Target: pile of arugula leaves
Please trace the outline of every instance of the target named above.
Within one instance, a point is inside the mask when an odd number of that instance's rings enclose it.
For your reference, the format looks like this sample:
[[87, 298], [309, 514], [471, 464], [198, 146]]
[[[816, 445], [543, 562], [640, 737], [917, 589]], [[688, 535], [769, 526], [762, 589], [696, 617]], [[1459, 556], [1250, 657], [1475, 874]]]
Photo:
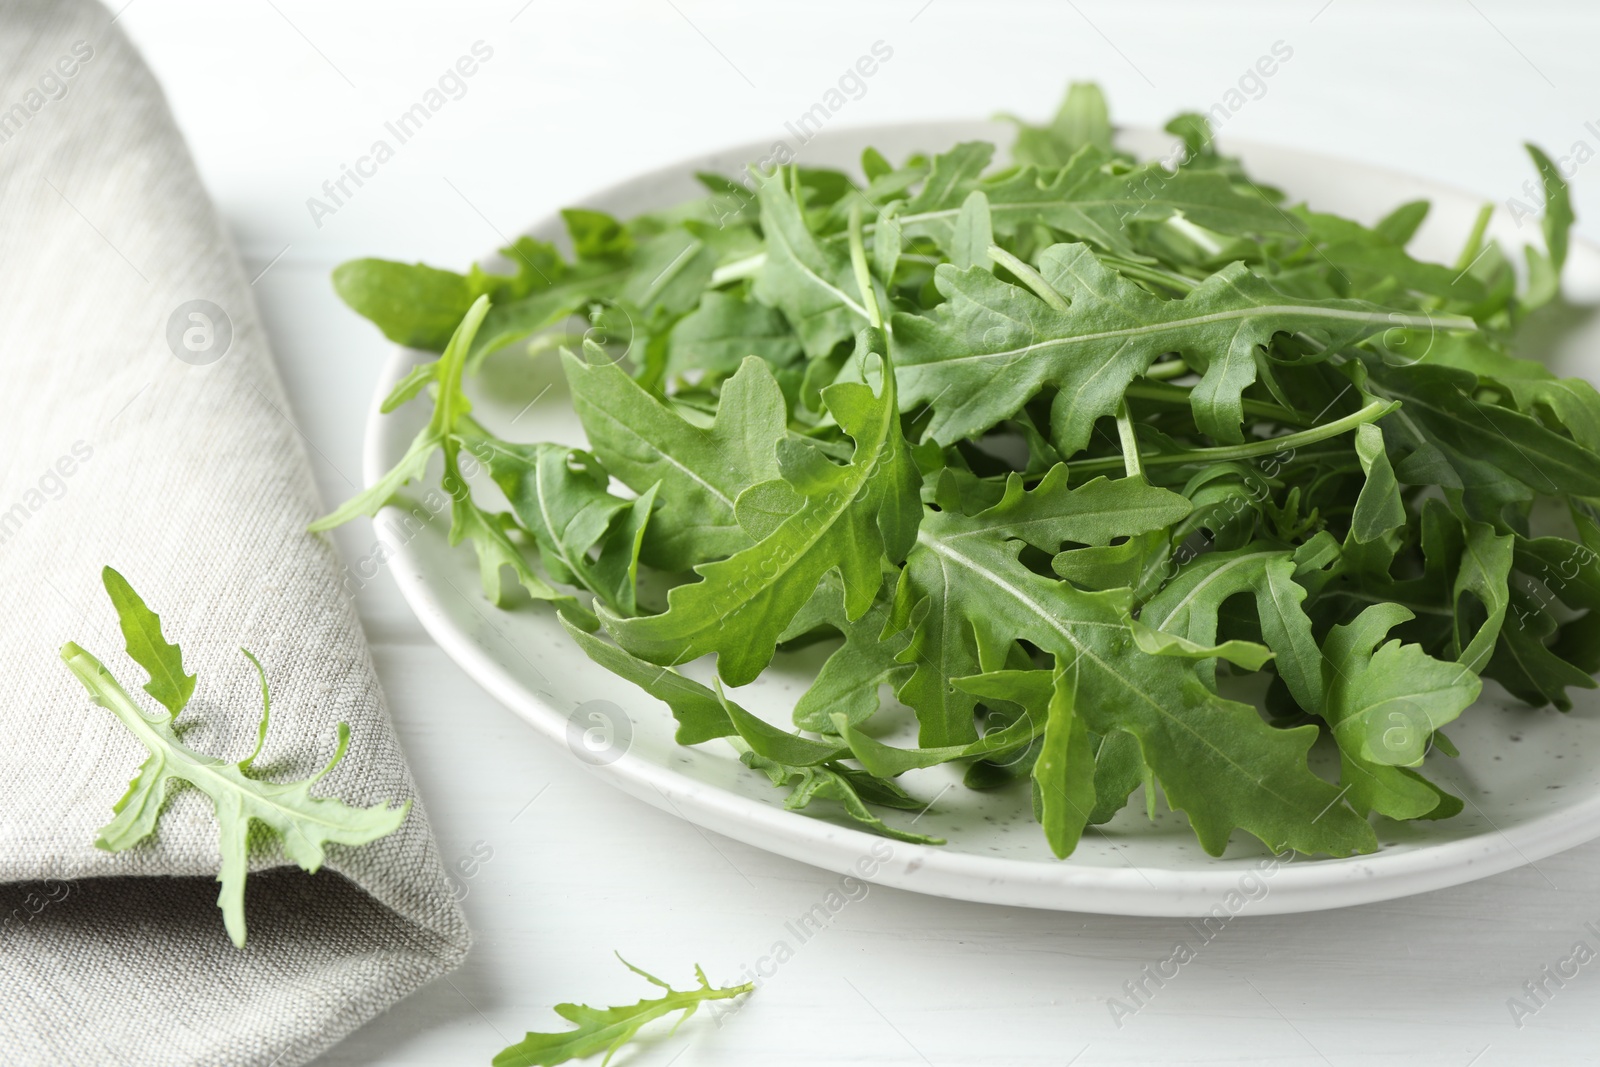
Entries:
[[[1480, 215], [1453, 265], [1422, 262], [1405, 251], [1430, 205], [1407, 202], [1371, 226], [1315, 211], [1257, 183], [1213, 145], [1203, 116], [1182, 114], [1166, 128], [1184, 141], [1180, 163], [1141, 162], [1116, 149], [1100, 91], [1076, 84], [1051, 125], [1023, 128], [1004, 166], [984, 142], [894, 164], [869, 148], [858, 180], [838, 171], [789, 167], [739, 180], [703, 174], [707, 198], [630, 220], [566, 211], [574, 258], [526, 237], [504, 251], [514, 273], [454, 272], [365, 258], [339, 267], [337, 292], [397, 343], [441, 352], [398, 384], [384, 411], [431, 391], [434, 415], [395, 470], [317, 525], [373, 514], [440, 455], [446, 487], [461, 488], [465, 452], [499, 488], [452, 492], [451, 541], [474, 544], [488, 598], [501, 602], [506, 568], [530, 597], [550, 602], [585, 653], [672, 707], [685, 745], [726, 737], [798, 807], [825, 796], [871, 830], [910, 842], [933, 840], [886, 824], [877, 811], [922, 806], [894, 782], [905, 771], [955, 762], [973, 790], [1030, 777], [1037, 818], [1058, 857], [1123, 807], [1140, 784], [1152, 815], [1160, 792], [1214, 855], [1239, 828], [1278, 850], [1345, 855], [1377, 847], [1370, 812], [1396, 819], [1447, 818], [1463, 803], [1422, 774], [1425, 755], [1455, 752], [1443, 733], [1492, 679], [1522, 700], [1564, 708], [1600, 664], [1600, 394], [1513, 354], [1527, 320], [1556, 301], [1573, 216], [1560, 172], [1530, 145], [1544, 187], [1543, 249], [1527, 248], [1524, 282]], [[590, 332], [559, 355], [590, 450], [503, 440], [475, 420], [462, 383], [491, 352], [514, 345], [545, 359], [576, 312]], [[794, 710], [795, 733], [775, 727], [671, 667], [710, 655], [728, 686], [752, 682], [781, 650], [822, 639], [838, 644]], [[882, 685], [917, 716], [917, 748], [879, 741]], [[1307, 752], [1321, 736], [1338, 749], [1338, 782], [1312, 773]], [[670, 576], [665, 604], [640, 602], [641, 567]]]

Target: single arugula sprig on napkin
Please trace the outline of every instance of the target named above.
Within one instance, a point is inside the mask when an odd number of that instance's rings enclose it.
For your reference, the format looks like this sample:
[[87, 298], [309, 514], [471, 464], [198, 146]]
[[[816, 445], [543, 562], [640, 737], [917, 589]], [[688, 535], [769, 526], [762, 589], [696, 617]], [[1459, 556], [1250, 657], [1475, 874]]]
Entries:
[[222, 887], [218, 899], [226, 929], [235, 946], [242, 948], [246, 940], [244, 897], [251, 823], [259, 823], [278, 837], [286, 856], [308, 872], [316, 872], [324, 861], [324, 844], [364, 845], [396, 830], [405, 819], [411, 805], [353, 808], [336, 799], [312, 797], [309, 790], [345, 756], [350, 736], [347, 724], [339, 722], [336, 750], [326, 766], [312, 777], [293, 783], [264, 782], [252, 776], [252, 765], [265, 744], [269, 723], [270, 699], [264, 670], [254, 654], [242, 649], [260, 678], [263, 708], [253, 752], [236, 763], [199, 753], [182, 742], [175, 721], [194, 693], [197, 676], [185, 673], [180, 647], [164, 638], [158, 614], [150, 610], [121, 574], [107, 566], [102, 579], [119, 617], [128, 655], [150, 674], [144, 689], [165, 711], [146, 712], [95, 657], [71, 641], [61, 649], [62, 659], [84, 685], [94, 703], [113, 713], [151, 753], [113, 809], [116, 817], [100, 831], [96, 846], [113, 852], [127, 850], [154, 833], [170, 788], [184, 782], [210, 797], [218, 821]]
[[[709, 197], [624, 221], [586, 210], [565, 212], [574, 257], [527, 237], [505, 250], [509, 275], [358, 259], [335, 272], [337, 291], [393, 339], [441, 352], [398, 383], [384, 410], [433, 391], [433, 418], [395, 470], [319, 525], [377, 511], [442, 451], [453, 541], [476, 543], [486, 595], [499, 602], [506, 566], [532, 598], [550, 602], [584, 653], [668, 705], [684, 745], [724, 738], [800, 807], [825, 797], [862, 828], [914, 843], [936, 840], [893, 826], [893, 810], [920, 806], [896, 778], [949, 763], [974, 790], [1027, 781], [1047, 845], [1062, 857], [1141, 789], [1150, 816], [1163, 796], [1214, 855], [1241, 829], [1276, 850], [1344, 856], [1378, 847], [1370, 817], [1445, 819], [1464, 805], [1422, 771], [1455, 750], [1444, 733], [1492, 680], [1526, 701], [1566, 709], [1600, 664], [1600, 393], [1529, 358], [1540, 311], [1558, 302], [1573, 213], [1559, 167], [1529, 146], [1543, 189], [1542, 248], [1526, 247], [1523, 282], [1481, 212], [1453, 264], [1424, 262], [1408, 250], [1430, 207], [1407, 202], [1369, 226], [1292, 201], [1219, 152], [1203, 115], [1182, 114], [1166, 127], [1183, 143], [1163, 162], [1119, 150], [1100, 91], [1077, 84], [1050, 125], [1022, 127], [1007, 163], [981, 141], [894, 163], [867, 149], [859, 173], [791, 166], [735, 178], [702, 174]], [[561, 367], [590, 451], [501, 440], [473, 418], [463, 384], [488, 352], [537, 360], [566, 341]], [[826, 640], [834, 649], [794, 708], [792, 734], [674, 668], [714, 656], [719, 682], [743, 686], [791, 650]], [[580, 345], [555, 329], [576, 309], [595, 327]], [[1336, 782], [1310, 769], [1314, 743], [1336, 758]], [[463, 492], [462, 458], [471, 454], [491, 476]], [[914, 715], [916, 746], [882, 740]], [[654, 570], [667, 598], [636, 590], [637, 575]]]
[[694, 970], [700, 987], [683, 991], [674, 990], [668, 983], [631, 964], [618, 954], [618, 958], [630, 970], [666, 991], [661, 997], [640, 1001], [632, 1005], [602, 1008], [572, 1003], [557, 1004], [554, 1010], [564, 1019], [577, 1025], [576, 1029], [558, 1033], [528, 1032], [524, 1039], [506, 1048], [493, 1058], [493, 1067], [547, 1067], [606, 1051], [602, 1067], [648, 1023], [674, 1012], [684, 1012], [673, 1025], [673, 1031], [696, 1012], [702, 1003], [733, 998], [752, 992], [754, 983], [720, 988], [712, 987], [703, 970], [697, 965]]

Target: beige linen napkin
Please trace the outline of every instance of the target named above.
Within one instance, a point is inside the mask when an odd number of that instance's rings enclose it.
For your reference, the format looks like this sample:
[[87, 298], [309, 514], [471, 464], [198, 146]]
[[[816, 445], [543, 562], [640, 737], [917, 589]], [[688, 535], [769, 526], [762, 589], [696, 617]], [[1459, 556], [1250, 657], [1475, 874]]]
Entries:
[[[191, 1064], [285, 1066], [305, 1062], [373, 1015], [463, 960], [469, 939], [383, 702], [358, 620], [339, 588], [331, 544], [303, 532], [321, 506], [245, 280], [152, 76], [106, 10], [88, 0], [8, 0], [0, 6], [0, 664], [0, 1063]], [[190, 746], [236, 760], [249, 753], [260, 707], [257, 683], [240, 645], [259, 655], [273, 688], [273, 720], [258, 767], [279, 781], [308, 776], [332, 755], [336, 722], [351, 724], [351, 754], [313, 792], [358, 805], [415, 800], [399, 832], [364, 848], [329, 847], [329, 863], [315, 876], [288, 865], [274, 848], [258, 849], [247, 895], [248, 946], [234, 949], [216, 907], [217, 833], [207, 800], [192, 788], [174, 794], [154, 840], [116, 855], [92, 844], [147, 752], [110, 713], [93, 705], [57, 656], [63, 642], [77, 640], [142, 698], [98, 574], [105, 563], [117, 567], [157, 610], [200, 682], [184, 718]]]

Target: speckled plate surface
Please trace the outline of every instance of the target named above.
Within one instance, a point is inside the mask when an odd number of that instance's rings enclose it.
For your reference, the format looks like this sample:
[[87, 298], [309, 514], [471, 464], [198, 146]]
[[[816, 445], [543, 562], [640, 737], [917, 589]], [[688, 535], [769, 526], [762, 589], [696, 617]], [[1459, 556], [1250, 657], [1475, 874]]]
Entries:
[[[1571, 714], [1523, 707], [1492, 686], [1449, 732], [1463, 754], [1456, 761], [1430, 755], [1429, 775], [1466, 799], [1464, 814], [1442, 822], [1377, 823], [1381, 850], [1370, 856], [1276, 862], [1255, 839], [1238, 832], [1223, 858], [1209, 857], [1199, 848], [1180, 813], [1145, 819], [1141, 794], [1111, 824], [1090, 830], [1069, 861], [1053, 859], [1030, 815], [1026, 785], [982, 795], [960, 788], [958, 771], [941, 767], [907, 775], [901, 782], [931, 805], [922, 813], [888, 813], [888, 819], [949, 840], [943, 848], [892, 843], [835, 822], [782, 810], [782, 796], [719, 741], [687, 749], [674, 743], [669, 709], [587, 660], [544, 607], [525, 603], [503, 612], [482, 599], [472, 550], [447, 546], [448, 512], [402, 527], [392, 507], [379, 517], [400, 589], [424, 626], [448, 654], [506, 706], [623, 790], [708, 829], [804, 862], [904, 889], [988, 903], [1112, 914], [1195, 916], [1215, 912], [1267, 914], [1339, 907], [1412, 894], [1495, 874], [1600, 836], [1600, 697], [1582, 692]], [[1256, 176], [1324, 209], [1371, 222], [1404, 200], [1428, 197], [1435, 207], [1411, 249], [1422, 257], [1451, 262], [1482, 198], [1374, 168], [1281, 148], [1229, 143]], [[507, 438], [585, 444], [555, 357], [532, 361], [501, 353], [470, 386], [477, 417]], [[960, 121], [823, 132], [802, 149], [800, 162], [851, 169], [869, 143], [892, 159], [974, 138], [1009, 143], [1010, 128]], [[740, 146], [655, 171], [584, 199], [583, 205], [626, 216], [701, 195], [694, 171], [734, 174], [771, 154], [771, 143]], [[376, 404], [423, 353], [396, 351], [378, 384], [367, 430], [364, 464], [369, 483], [398, 460], [426, 417], [426, 404], [413, 404], [385, 417]], [[743, 706], [786, 726], [790, 708], [831, 644], [781, 657], [758, 682], [736, 692]], [[1600, 324], [1578, 315], [1556, 343], [1554, 359], [1564, 373], [1600, 378]], [[1600, 304], [1600, 251], [1576, 241], [1568, 265], [1567, 292], [1578, 304]], [[1133, 130], [1120, 135], [1124, 145], [1143, 154], [1164, 154], [1171, 145], [1165, 134]], [[915, 736], [909, 710], [889, 708], [882, 717], [901, 724], [885, 738], [904, 744]], [[1527, 239], [1501, 211], [1490, 232], [1511, 246]], [[561, 242], [560, 218], [553, 212], [526, 232]], [[422, 488], [411, 514], [428, 516]]]

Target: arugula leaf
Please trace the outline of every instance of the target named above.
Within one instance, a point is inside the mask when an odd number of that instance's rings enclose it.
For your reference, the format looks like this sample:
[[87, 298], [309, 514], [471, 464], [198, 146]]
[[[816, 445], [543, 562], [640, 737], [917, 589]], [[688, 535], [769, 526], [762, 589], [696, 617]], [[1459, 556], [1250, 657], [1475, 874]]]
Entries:
[[[1241, 593], [1254, 599], [1264, 643], [1272, 651], [1274, 667], [1304, 711], [1316, 713], [1322, 709], [1322, 654], [1313, 638], [1311, 621], [1302, 607], [1307, 591], [1293, 579], [1298, 566], [1289, 551], [1258, 543], [1237, 550], [1212, 552], [1190, 562], [1144, 606], [1140, 621], [1198, 646], [1214, 646], [1218, 635], [1219, 612], [1226, 600]], [[1202, 665], [1201, 674], [1214, 684], [1214, 664], [1209, 668]]]
[[950, 247], [952, 265], [960, 269], [975, 268], [992, 270], [988, 250], [994, 243], [992, 217], [988, 199], [981, 190], [973, 190], [965, 199], [954, 223]]
[[[1528, 415], [1475, 398], [1479, 382], [1475, 375], [1447, 367], [1424, 364], [1393, 368], [1374, 363], [1371, 367], [1374, 389], [1405, 404], [1405, 416], [1424, 430], [1436, 447], [1445, 446], [1461, 458], [1451, 461], [1468, 472], [1472, 463], [1487, 464], [1533, 493], [1600, 497], [1600, 456], [1576, 442], [1543, 426]], [[1457, 484], [1470, 484], [1464, 476]]]
[[894, 840], [915, 844], [938, 845], [945, 843], [945, 839], [900, 829], [886, 823], [871, 812], [861, 795], [867, 785], [874, 787], [873, 802], [907, 808], [921, 808], [923, 803], [895, 790], [888, 784], [831, 761], [813, 765], [788, 765], [763, 756], [748, 748], [735, 745], [741, 749], [741, 759], [748, 766], [766, 775], [775, 786], [791, 786], [791, 791], [785, 802], [785, 810], [802, 810], [819, 797], [839, 802], [847, 816], [871, 832]]
[[736, 734], [737, 730], [727, 710], [725, 701], [711, 689], [668, 668], [657, 666], [639, 659], [584, 628], [585, 627], [564, 612], [558, 617], [568, 634], [593, 661], [640, 687], [651, 696], [667, 704], [679, 725], [675, 737], [679, 744], [690, 745]]
[[602, 603], [615, 610], [630, 613], [635, 610], [636, 575], [643, 534], [655, 502], [655, 485], [630, 502], [607, 492], [608, 475], [593, 455], [555, 444], [517, 445], [487, 437], [463, 437], [466, 447], [482, 461], [504, 493], [518, 519], [537, 543], [542, 564], [555, 581], [590, 589]]
[[1073, 852], [1096, 804], [1094, 758], [1086, 725], [1077, 708], [1079, 659], [1072, 659], [1070, 667], [1058, 662], [1053, 677], [1053, 686], [1042, 747], [1033, 769], [1033, 779], [1041, 813], [1040, 820], [1047, 841], [1058, 858], [1065, 858]]
[[1273, 847], [1340, 854], [1374, 847], [1371, 828], [1338, 803], [1337, 792], [1308, 770], [1304, 760], [1315, 735], [1315, 728], [1278, 729], [1264, 723], [1251, 707], [1222, 699], [1202, 685], [1190, 665], [1174, 657], [1146, 656], [1137, 649], [1125, 622], [1130, 605], [1125, 590], [1088, 594], [1025, 569], [1016, 556], [1021, 543], [992, 536], [959, 537], [969, 520], [944, 512], [925, 521], [918, 534], [919, 548], [939, 555], [965, 591], [963, 608], [968, 624], [1022, 639], [1077, 666], [1075, 703], [1090, 730], [1103, 735], [1119, 728], [1137, 736], [1145, 759], [1174, 808], [1184, 809], [1204, 849], [1220, 855], [1233, 828], [1243, 828]]
[[563, 363], [575, 407], [594, 451], [621, 481], [640, 494], [659, 484], [660, 509], [654, 515], [647, 562], [668, 571], [687, 570], [695, 564], [730, 555], [751, 545], [751, 538], [740, 528], [733, 509], [739, 494], [752, 485], [779, 477], [777, 446], [787, 433], [784, 397], [765, 362], [747, 356], [736, 373], [723, 384], [718, 412], [709, 427], [694, 426], [667, 402], [647, 392], [620, 368], [602, 359], [584, 360], [565, 352]]
[[[1453, 648], [1459, 662], [1469, 671], [1479, 674], [1487, 663], [1495, 647], [1509, 607], [1508, 582], [1513, 559], [1513, 535], [1500, 534], [1489, 524], [1469, 523], [1460, 558], [1460, 564], [1452, 591]], [[1467, 607], [1463, 596], [1469, 593], [1486, 615], [1470, 638], [1463, 640], [1462, 625]]]
[[836, 345], [851, 338], [868, 320], [866, 309], [860, 301], [848, 256], [836, 246], [819, 242], [807, 227], [798, 199], [799, 186], [789, 184], [782, 172], [760, 180], [757, 191], [762, 229], [768, 245], [765, 261], [755, 279], [753, 292], [757, 299], [781, 311], [797, 335], [808, 358], [825, 356]]
[[346, 261], [333, 272], [334, 289], [347, 305], [375, 323], [389, 340], [411, 348], [442, 351], [475, 298], [470, 283], [464, 275], [419, 264], [406, 264], [371, 258]]
[[480, 295], [456, 328], [439, 359], [430, 365], [437, 396], [432, 415], [399, 462], [376, 482], [329, 514], [312, 522], [308, 528], [312, 533], [331, 529], [361, 515], [373, 516], [407, 484], [422, 477], [433, 453], [443, 448], [447, 437], [456, 431], [459, 420], [471, 414], [472, 404], [461, 389], [462, 369], [474, 339], [489, 310], [489, 298]]
[[509, 567], [524, 590], [536, 600], [568, 603], [573, 599], [550, 586], [533, 569], [511, 536], [511, 531], [520, 529], [513, 517], [504, 513], [491, 513], [478, 506], [465, 488], [466, 482], [461, 473], [459, 463], [460, 443], [450, 439], [444, 446], [446, 482], [464, 490], [451, 495], [452, 520], [447, 539], [452, 547], [470, 539], [478, 558], [481, 584], [486, 597], [495, 605], [502, 605], [505, 599], [501, 576], [502, 569]]
[[1405, 507], [1394, 471], [1386, 450], [1382, 432], [1376, 425], [1368, 424], [1358, 427], [1356, 434], [1356, 452], [1366, 479], [1355, 502], [1351, 518], [1350, 535], [1359, 543], [1371, 543], [1404, 526], [1406, 519]]
[[795, 617], [780, 641], [792, 635], [812, 633], [821, 623], [835, 628], [843, 638], [843, 644], [824, 662], [811, 685], [794, 705], [793, 716], [796, 727], [820, 732], [832, 729], [836, 716], [853, 723], [864, 722], [879, 710], [879, 685], [899, 686], [912, 670], [901, 660], [910, 636], [902, 630], [894, 633], [888, 605], [878, 600], [862, 616], [851, 620], [846, 613], [843, 587], [832, 577], [823, 579], [809, 607], [816, 610]]
[[[990, 732], [970, 744], [929, 748], [900, 749], [883, 743], [862, 732], [843, 715], [835, 715], [833, 726], [848, 745], [851, 753], [870, 774], [885, 778], [896, 777], [910, 770], [932, 767], [957, 760], [972, 759], [1011, 752], [1035, 739], [1046, 727], [1044, 716], [1036, 719], [1026, 714], [1017, 720]], [[1001, 672], [981, 677], [990, 680]]]
[[[1051, 246], [1040, 257], [1040, 278], [1059, 295], [1059, 308], [984, 271], [939, 267], [934, 279], [947, 300], [933, 320], [902, 313], [893, 318], [901, 354], [902, 404], [909, 410], [926, 403], [934, 413], [927, 433], [941, 444], [980, 433], [1013, 414], [1047, 385], [1057, 389], [1052, 411], [1053, 443], [1067, 456], [1087, 445], [1095, 419], [1112, 414], [1127, 386], [1165, 352], [1174, 351], [1205, 372], [1191, 395], [1194, 419], [1204, 433], [1223, 441], [1242, 442], [1242, 391], [1257, 378], [1257, 350], [1278, 333], [1316, 331], [1340, 345], [1416, 318], [1357, 301], [1311, 301], [1287, 296], [1241, 266], [1224, 269], [1181, 300], [1162, 301], [1104, 267], [1084, 244]], [[1449, 320], [1446, 325], [1472, 328], [1470, 320]]]
[[1093, 244], [1101, 250], [1143, 260], [1149, 258], [1136, 241], [1131, 224], [1164, 222], [1177, 217], [1195, 225], [1237, 232], [1280, 234], [1297, 232], [1285, 215], [1258, 195], [1239, 192], [1221, 173], [1187, 170], [1172, 174], [1155, 162], [1128, 169], [1108, 167], [1105, 153], [1090, 147], [1079, 152], [1058, 171], [1039, 171], [1029, 167], [978, 186], [990, 199], [999, 234], [1016, 235], [1035, 223], [1046, 225], [1064, 235]]
[[1007, 115], [1018, 127], [1018, 134], [1012, 149], [1013, 158], [1019, 163], [1046, 166], [1060, 166], [1081, 149], [1088, 145], [1106, 152], [1111, 150], [1112, 131], [1107, 104], [1098, 86], [1092, 83], [1071, 84], [1059, 109], [1048, 126], [1034, 127]]
[[554, 1010], [563, 1019], [576, 1025], [575, 1029], [557, 1033], [528, 1032], [522, 1040], [507, 1047], [493, 1058], [493, 1067], [546, 1067], [606, 1051], [602, 1067], [645, 1026], [657, 1019], [678, 1012], [683, 1013], [674, 1025], [674, 1030], [695, 1013], [702, 1003], [735, 998], [755, 991], [752, 983], [714, 989], [700, 966], [694, 967], [699, 988], [682, 991], [675, 990], [667, 983], [617, 956], [629, 970], [666, 991], [662, 996], [626, 1006], [601, 1008], [571, 1003], [557, 1004]]
[[697, 566], [701, 581], [672, 589], [665, 614], [631, 619], [606, 611], [601, 616], [617, 643], [635, 655], [668, 666], [716, 651], [722, 677], [735, 686], [748, 683], [767, 665], [788, 622], [810, 598], [822, 576], [838, 567], [844, 579], [846, 617], [857, 618], [869, 609], [882, 582], [882, 559], [903, 557], [918, 522], [917, 476], [899, 427], [894, 374], [879, 335], [869, 329], [858, 339], [858, 360], [876, 356], [882, 383], [877, 393], [863, 383], [837, 383], [823, 391], [827, 408], [856, 445], [849, 464], [838, 465], [813, 446], [786, 439], [778, 454], [782, 477], [749, 487], [737, 498], [737, 518], [757, 542], [726, 559]]
[[961, 595], [971, 580], [951, 556], [933, 546], [981, 540], [1000, 545], [1011, 539], [1051, 553], [1067, 541], [1103, 545], [1118, 536], [1161, 528], [1188, 514], [1189, 504], [1180, 496], [1137, 479], [1095, 480], [1074, 490], [1067, 487], [1067, 466], [1058, 464], [1030, 492], [1015, 473], [1006, 480], [1004, 496], [991, 507], [970, 518], [960, 513], [953, 478], [942, 479], [939, 494], [942, 511], [925, 516], [924, 531], [935, 532], [936, 541], [923, 540], [906, 560], [896, 592], [893, 622], [912, 631], [911, 642], [900, 658], [915, 668], [899, 690], [899, 698], [918, 712], [921, 744], [931, 747], [967, 744], [977, 739], [972, 717], [977, 697], [950, 684], [950, 679], [996, 669], [1004, 664], [1005, 649], [1016, 636], [1003, 616], [970, 615]]
[[668, 339], [666, 372], [674, 375], [696, 370], [714, 373], [734, 373], [748, 356], [757, 356], [776, 366], [785, 366], [800, 356], [802, 349], [780, 312], [763, 304], [727, 293], [712, 290], [704, 294], [698, 307], [679, 321]]
[[1568, 188], [1558, 168], [1542, 150], [1530, 143], [1524, 146], [1539, 173], [1544, 197], [1544, 211], [1540, 221], [1546, 249], [1542, 254], [1529, 245], [1524, 249], [1529, 272], [1528, 290], [1521, 302], [1524, 311], [1536, 309], [1556, 299], [1560, 294], [1560, 275], [1567, 256], [1570, 230], [1575, 220]]
[[155, 832], [168, 791], [178, 781], [191, 785], [210, 797], [218, 823], [221, 859], [219, 904], [228, 934], [236, 947], [243, 949], [247, 934], [243, 899], [252, 823], [259, 824], [278, 837], [285, 855], [307, 872], [316, 873], [325, 858], [324, 844], [363, 845], [394, 832], [405, 819], [411, 805], [352, 808], [337, 799], [314, 797], [308, 791], [342, 760], [351, 737], [347, 724], [339, 723], [337, 746], [328, 764], [312, 778], [281, 784], [257, 780], [250, 771], [266, 740], [271, 703], [264, 672], [253, 654], [243, 651], [260, 675], [263, 703], [255, 751], [237, 763], [199, 753], [182, 742], [173, 724], [193, 693], [196, 676], [183, 674], [181, 650], [163, 636], [159, 619], [118, 572], [106, 566], [102, 578], [118, 615], [130, 657], [151, 675], [144, 688], [165, 707], [165, 713], [152, 714], [142, 709], [99, 660], [72, 641], [63, 646], [60, 656], [97, 705], [113, 713], [150, 753], [114, 808], [114, 817], [100, 832], [95, 845], [112, 852], [128, 850]]
[[1368, 762], [1390, 766], [1413, 767], [1420, 764], [1435, 731], [1452, 721], [1479, 696], [1481, 681], [1467, 666], [1432, 659], [1418, 645], [1392, 640], [1380, 645], [1389, 630], [1412, 617], [1410, 611], [1399, 604], [1374, 604], [1349, 624], [1332, 628], [1323, 647], [1328, 676], [1324, 714], [1341, 748]]
[[198, 676], [184, 673], [181, 649], [174, 643], [168, 642], [162, 634], [160, 617], [149, 608], [120, 573], [108, 566], [102, 569], [102, 579], [118, 618], [129, 657], [149, 674], [150, 678], [143, 689], [175, 716], [182, 712], [194, 692]]
[[513, 268], [511, 275], [486, 272], [475, 265], [467, 276], [421, 264], [405, 264], [376, 259], [359, 259], [342, 264], [333, 272], [334, 289], [349, 306], [378, 325], [388, 339], [407, 346], [432, 351], [443, 350], [478, 297], [489, 297], [495, 305], [478, 346], [471, 346], [472, 365], [489, 352], [551, 324], [583, 305], [588, 296], [609, 293], [623, 274], [614, 266], [569, 268], [550, 244], [522, 236], [500, 252]]

